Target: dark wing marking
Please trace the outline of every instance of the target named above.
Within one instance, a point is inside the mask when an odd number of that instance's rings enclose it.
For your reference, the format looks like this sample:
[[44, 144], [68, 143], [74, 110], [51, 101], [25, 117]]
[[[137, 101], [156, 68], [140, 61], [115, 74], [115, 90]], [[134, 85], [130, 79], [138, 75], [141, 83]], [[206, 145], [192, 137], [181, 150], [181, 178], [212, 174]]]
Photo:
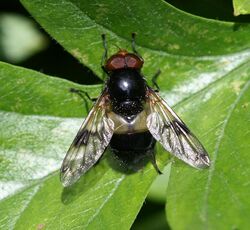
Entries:
[[147, 90], [148, 97], [146, 105], [149, 108], [146, 108], [148, 113], [147, 122], [147, 126], [149, 130], [155, 139], [161, 143], [166, 150], [185, 162], [192, 166], [198, 168], [202, 168], [210, 166], [210, 160], [208, 155], [206, 151], [202, 145], [199, 141], [190, 131], [184, 123], [167, 104], [165, 101], [150, 88], [148, 86], [148, 92]]
[[108, 94], [104, 91], [97, 101], [85, 120], [82, 125], [69, 149], [63, 161], [61, 168], [61, 181], [65, 187], [69, 186], [79, 179], [79, 177], [91, 168], [98, 160], [101, 156], [105, 150], [110, 141], [113, 134], [114, 128], [114, 124], [112, 120], [107, 116], [110, 106], [109, 101], [107, 98]]

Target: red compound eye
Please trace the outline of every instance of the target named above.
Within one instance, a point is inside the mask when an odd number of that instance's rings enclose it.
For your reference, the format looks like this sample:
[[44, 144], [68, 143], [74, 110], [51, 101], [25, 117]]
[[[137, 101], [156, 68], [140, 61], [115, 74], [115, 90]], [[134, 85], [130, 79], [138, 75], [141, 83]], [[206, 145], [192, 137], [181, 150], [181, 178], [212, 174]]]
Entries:
[[139, 69], [141, 68], [143, 64], [143, 60], [138, 56], [134, 54], [127, 54], [125, 58], [126, 64], [128, 68], [132, 68]]
[[112, 71], [125, 68], [131, 68], [138, 69], [142, 68], [143, 63], [144, 63], [142, 58], [141, 58], [137, 55], [133, 53], [129, 53], [125, 50], [120, 50], [119, 52], [113, 55], [108, 59], [106, 63], [105, 68], [108, 71]]

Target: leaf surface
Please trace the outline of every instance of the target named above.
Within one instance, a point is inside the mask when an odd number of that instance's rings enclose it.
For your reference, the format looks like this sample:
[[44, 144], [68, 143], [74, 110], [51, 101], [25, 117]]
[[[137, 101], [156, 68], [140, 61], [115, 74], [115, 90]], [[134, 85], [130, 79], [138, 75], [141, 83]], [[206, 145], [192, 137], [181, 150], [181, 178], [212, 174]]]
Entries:
[[234, 11], [234, 15], [237, 16], [239, 15], [250, 14], [250, 2], [247, 0], [233, 0]]
[[167, 204], [166, 202], [167, 215], [170, 225], [177, 229], [186, 229], [186, 226], [193, 226], [194, 229], [227, 229], [231, 227], [238, 229], [247, 229], [249, 221], [250, 207], [250, 203], [248, 198], [250, 189], [249, 182], [249, 171], [250, 161], [248, 156], [250, 135], [248, 131], [250, 112], [249, 106], [250, 100], [250, 73], [249, 62], [231, 73], [225, 78], [220, 80], [178, 106], [178, 110], [184, 112], [183, 118], [189, 120], [190, 124], [197, 127], [198, 133], [204, 130], [200, 138], [207, 148], [212, 160], [211, 166], [208, 170], [196, 171], [188, 167], [183, 167], [173, 163], [167, 191]]

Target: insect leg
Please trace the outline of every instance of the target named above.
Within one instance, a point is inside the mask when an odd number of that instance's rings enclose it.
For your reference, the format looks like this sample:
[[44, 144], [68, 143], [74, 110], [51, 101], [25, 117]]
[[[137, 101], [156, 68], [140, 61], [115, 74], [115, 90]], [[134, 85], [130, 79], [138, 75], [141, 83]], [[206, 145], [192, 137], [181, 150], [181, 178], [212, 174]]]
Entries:
[[87, 102], [86, 98], [91, 101], [94, 102], [98, 99], [96, 98], [91, 98], [88, 93], [89, 92], [85, 92], [87, 91], [72, 88], [71, 87], [69, 91], [72, 93], [75, 93], [80, 97], [83, 99], [85, 106], [86, 111], [88, 112], [90, 111], [88, 102]]
[[152, 82], [153, 86], [157, 89], [154, 91], [159, 92], [160, 90], [160, 88], [157, 83], [157, 79], [161, 72], [159, 69], [153, 76], [152, 78]]
[[105, 79], [105, 74], [109, 74], [108, 73], [105, 68], [105, 63], [107, 59], [108, 55], [108, 50], [107, 46], [106, 35], [104, 34], [100, 35], [102, 36], [103, 45], [104, 49], [104, 51], [101, 62], [101, 67], [103, 71], [102, 81], [103, 80]]
[[134, 31], [132, 34], [132, 42], [131, 43], [133, 52], [139, 56], [141, 57], [141, 56], [137, 51], [135, 47], [135, 40], [136, 34]]
[[155, 151], [154, 150], [150, 150], [148, 153], [149, 158], [151, 162], [158, 174], [162, 174], [161, 170], [159, 168], [156, 162], [155, 153]]
[[108, 54], [108, 50], [107, 46], [106, 35], [104, 34], [101, 35], [103, 43], [104, 51], [101, 62], [101, 65], [104, 72], [106, 72], [105, 67], [104, 68], [105, 64], [106, 60], [107, 60]]
[[70, 87], [70, 92], [78, 94], [81, 98], [83, 98], [87, 97], [90, 101], [94, 102], [98, 99], [96, 98], [91, 98], [88, 93], [89, 92], [85, 92], [87, 91], [71, 88]]

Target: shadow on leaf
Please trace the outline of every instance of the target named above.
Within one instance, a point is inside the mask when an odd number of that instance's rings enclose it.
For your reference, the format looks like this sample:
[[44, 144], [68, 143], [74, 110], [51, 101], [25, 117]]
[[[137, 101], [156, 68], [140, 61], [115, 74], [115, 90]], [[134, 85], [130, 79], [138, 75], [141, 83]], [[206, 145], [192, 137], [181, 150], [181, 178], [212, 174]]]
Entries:
[[108, 168], [109, 167], [105, 166], [105, 162], [104, 162], [101, 164], [98, 162], [94, 167], [81, 177], [80, 178], [78, 181], [71, 186], [67, 187], [64, 188], [61, 195], [61, 200], [63, 204], [67, 205], [76, 200], [84, 193], [94, 186], [95, 186], [102, 177], [108, 170]]

